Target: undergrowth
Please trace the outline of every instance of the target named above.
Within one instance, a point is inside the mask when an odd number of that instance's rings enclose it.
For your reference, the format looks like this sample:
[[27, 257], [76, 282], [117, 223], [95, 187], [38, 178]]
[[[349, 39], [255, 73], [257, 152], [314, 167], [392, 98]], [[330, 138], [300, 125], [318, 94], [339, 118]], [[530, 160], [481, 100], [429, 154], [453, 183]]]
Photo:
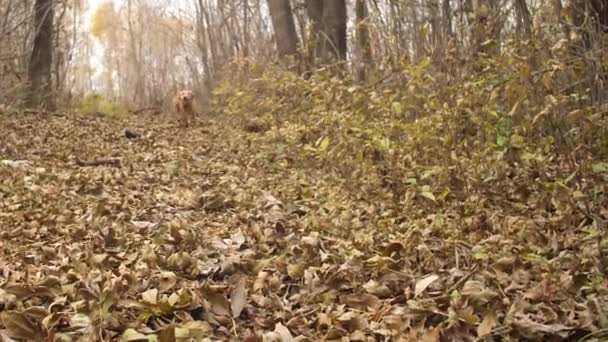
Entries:
[[84, 113], [102, 113], [114, 116], [118, 115], [122, 115], [128, 112], [131, 108], [126, 104], [120, 101], [113, 99], [109, 99], [103, 96], [96, 94], [92, 94], [83, 97], [79, 102], [75, 104], [74, 108], [77, 112]]
[[[395, 255], [386, 260], [378, 256], [366, 259], [371, 251], [383, 250], [377, 246], [400, 246], [404, 251], [400, 272], [428, 275], [440, 269], [456, 274], [467, 268], [471, 279], [460, 290], [457, 283], [447, 289], [439, 307], [454, 314], [443, 321], [449, 328], [441, 333], [458, 340], [455, 320], [468, 321], [470, 316], [462, 311], [470, 298], [479, 317], [484, 317], [477, 333], [482, 336], [487, 322], [495, 323], [498, 316], [504, 331], [497, 328], [496, 335], [537, 340], [551, 336], [589, 339], [596, 331], [594, 319], [565, 318], [572, 308], [591, 299], [606, 304], [608, 240], [603, 233], [608, 227], [608, 108], [591, 102], [585, 95], [554, 91], [569, 78], [571, 71], [547, 63], [542, 72], [532, 73], [526, 59], [505, 57], [481, 60], [477, 72], [440, 72], [428, 60], [417, 64], [403, 63], [398, 70], [362, 83], [320, 71], [306, 78], [276, 67], [251, 66], [243, 72], [243, 64], [236, 63], [240, 71], [216, 89], [214, 103], [218, 118], [240, 129], [258, 168], [285, 177], [302, 172], [325, 183], [326, 196], [315, 195], [326, 211], [308, 215], [304, 222], [305, 230], [350, 241], [354, 259], [361, 254], [369, 273], [390, 266]], [[333, 217], [331, 221], [315, 219], [315, 215]], [[428, 320], [426, 324], [433, 327], [438, 321]], [[483, 290], [488, 285], [497, 292]], [[500, 291], [502, 300], [494, 296]]]
[[457, 76], [437, 71], [428, 60], [415, 64], [402, 64], [400, 69], [364, 83], [322, 72], [317, 73], [307, 79], [277, 67], [249, 66], [226, 81], [216, 89], [214, 103], [217, 112], [238, 122], [249, 122], [265, 128], [262, 134], [257, 130], [248, 134], [261, 163], [270, 169], [279, 169], [291, 166], [306, 167], [319, 171], [341, 183], [353, 192], [371, 198], [378, 196], [391, 199], [397, 207], [415, 209], [408, 212], [422, 218], [441, 210], [454, 211], [464, 218], [498, 206], [504, 212], [521, 213], [541, 208], [547, 217], [559, 216], [566, 224], [579, 225], [581, 211], [586, 219], [601, 217], [600, 211], [607, 205], [605, 182], [608, 178], [608, 117], [605, 107], [590, 104], [586, 98], [575, 94], [557, 94], [550, 91], [552, 82], [563, 82], [564, 73], [547, 65], [548, 72], [531, 75], [527, 60], [504, 57], [481, 61], [481, 72]]

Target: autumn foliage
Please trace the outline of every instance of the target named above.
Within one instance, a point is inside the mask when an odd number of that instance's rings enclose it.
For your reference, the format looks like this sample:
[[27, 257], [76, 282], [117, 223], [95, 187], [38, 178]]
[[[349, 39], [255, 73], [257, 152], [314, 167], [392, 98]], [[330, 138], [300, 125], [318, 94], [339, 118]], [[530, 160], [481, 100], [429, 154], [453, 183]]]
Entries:
[[[101, 93], [72, 98], [73, 108], [52, 112], [19, 109], [15, 102], [0, 109], [0, 191], [0, 340], [99, 341], [601, 341], [606, 338], [608, 241], [608, 113], [605, 94], [606, 66], [602, 15], [579, 24], [576, 7], [552, 9], [560, 3], [511, 1], [507, 17], [496, 1], [480, 2], [429, 1], [427, 7], [384, 1], [354, 3], [355, 40], [345, 47], [343, 1], [333, 1], [330, 7], [317, 2], [270, 1], [270, 9], [293, 17], [274, 16], [265, 23], [289, 30], [277, 35], [264, 31], [260, 3], [196, 1], [193, 18], [173, 14], [164, 7], [138, 1], [101, 5], [92, 17], [91, 33], [105, 48]], [[184, 81], [210, 97], [189, 125], [181, 125], [171, 111], [151, 110]], [[601, 2], [583, 2], [592, 8]]]

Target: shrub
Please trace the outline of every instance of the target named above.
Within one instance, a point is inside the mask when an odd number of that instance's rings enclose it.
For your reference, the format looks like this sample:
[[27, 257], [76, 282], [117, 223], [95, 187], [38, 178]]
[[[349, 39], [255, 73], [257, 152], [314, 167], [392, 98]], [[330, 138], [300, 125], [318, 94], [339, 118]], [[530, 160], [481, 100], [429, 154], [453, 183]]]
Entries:
[[[251, 134], [251, 139], [266, 142], [255, 146], [270, 146], [267, 151], [256, 152], [265, 165], [277, 169], [288, 159], [302, 167], [320, 170], [356, 191], [368, 189], [368, 195], [392, 196], [396, 203], [415, 202], [425, 216], [440, 206], [446, 205], [466, 211], [469, 206], [475, 211], [497, 203], [517, 211], [528, 206], [545, 205], [546, 196], [536, 194], [545, 192], [548, 183], [596, 178], [602, 176], [593, 170], [593, 166], [607, 157], [608, 135], [606, 131], [608, 120], [604, 110], [572, 94], [555, 94], [541, 86], [553, 81], [549, 75], [531, 78], [527, 61], [508, 57], [484, 59], [481, 71], [468, 74], [449, 74], [436, 71], [428, 59], [417, 64], [403, 63], [400, 69], [363, 84], [325, 72], [317, 72], [307, 79], [276, 67], [251, 66], [249, 70], [219, 85], [214, 94], [215, 111], [239, 121], [255, 116], [273, 124], [265, 134]], [[563, 77], [556, 71], [552, 77]]]
[[128, 113], [130, 107], [125, 103], [121, 101], [114, 99], [109, 99], [97, 94], [91, 94], [84, 96], [80, 102], [76, 104], [76, 111], [84, 113], [101, 113], [113, 115], [120, 115]]

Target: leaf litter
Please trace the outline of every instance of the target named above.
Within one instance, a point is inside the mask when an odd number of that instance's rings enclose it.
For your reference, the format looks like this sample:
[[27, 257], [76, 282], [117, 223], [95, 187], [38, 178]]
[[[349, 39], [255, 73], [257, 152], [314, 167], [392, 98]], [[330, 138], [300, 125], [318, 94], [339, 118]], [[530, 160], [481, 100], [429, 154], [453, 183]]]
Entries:
[[[466, 217], [445, 215], [441, 232], [431, 228], [437, 217], [407, 218], [376, 198], [363, 198], [313, 169], [290, 167], [270, 169], [260, 165], [242, 130], [211, 119], [204, 126], [218, 129], [176, 128], [169, 119], [142, 116], [127, 119], [55, 116], [42, 119], [34, 115], [17, 118], [1, 116], [0, 130], [13, 132], [3, 138], [14, 147], [14, 158], [0, 160], [0, 340], [114, 341], [383, 341], [480, 341], [559, 340], [569, 338], [599, 338], [608, 327], [608, 294], [605, 277], [598, 265], [605, 259], [605, 243], [599, 230], [560, 231], [547, 217], [497, 212]], [[83, 160], [121, 160], [119, 164], [83, 165]], [[438, 203], [434, 194], [423, 191], [421, 196]], [[138, 132], [137, 139], [125, 138], [124, 131]]]

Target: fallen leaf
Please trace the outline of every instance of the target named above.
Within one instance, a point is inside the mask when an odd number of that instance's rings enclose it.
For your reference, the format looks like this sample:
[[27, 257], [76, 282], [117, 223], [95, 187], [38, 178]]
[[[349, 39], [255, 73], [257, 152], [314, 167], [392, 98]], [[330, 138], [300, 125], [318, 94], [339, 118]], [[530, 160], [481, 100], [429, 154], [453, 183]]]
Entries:
[[171, 289], [176, 285], [177, 281], [177, 277], [175, 273], [171, 272], [164, 272], [160, 274], [159, 287], [160, 292], [165, 292]]
[[281, 324], [282, 323], [277, 323], [275, 327], [275, 332], [280, 336], [281, 340], [281, 342], [291, 342], [293, 341], [293, 337], [288, 328]]
[[176, 337], [176, 330], [175, 326], [168, 326], [161, 330], [159, 334], [158, 335], [158, 342], [175, 342], [177, 341]]
[[484, 286], [482, 282], [475, 280], [468, 280], [464, 285], [461, 291], [462, 295], [470, 297], [474, 301], [479, 304], [485, 304], [497, 296], [498, 294], [492, 290]]
[[106, 259], [108, 255], [105, 253], [101, 254], [97, 254], [91, 257], [91, 263], [95, 265], [101, 265]]
[[555, 323], [553, 324], [546, 324], [534, 321], [533, 319], [526, 315], [518, 315], [512, 322], [513, 326], [519, 329], [523, 335], [529, 338], [537, 338], [546, 334], [557, 335], [562, 337], [566, 337], [567, 333], [573, 329], [562, 324]]
[[362, 310], [366, 310], [376, 308], [380, 305], [380, 300], [375, 296], [371, 294], [359, 293], [361, 294], [353, 294], [345, 295], [340, 297], [342, 303], [354, 308]]
[[420, 193], [421, 196], [434, 202], [436, 202], [436, 198], [433, 193], [432, 193], [428, 191], [424, 191]]
[[245, 279], [241, 278], [237, 283], [232, 292], [231, 297], [231, 309], [233, 318], [239, 317], [242, 311], [247, 303], [247, 290], [245, 286]]
[[478, 337], [483, 337], [489, 335], [492, 331], [496, 324], [497, 319], [495, 313], [491, 312], [486, 315], [485, 316], [482, 321], [479, 325], [477, 329], [477, 333]]
[[12, 311], [4, 311], [0, 313], [0, 318], [4, 326], [8, 331], [8, 335], [14, 338], [30, 340], [35, 340], [42, 335], [44, 335], [37, 325], [24, 315], [18, 312]]
[[85, 330], [89, 328], [91, 324], [91, 320], [90, 317], [84, 314], [80, 313], [78, 313], [70, 317], [70, 321], [69, 322], [71, 327], [76, 328], [80, 328], [83, 330]]
[[365, 284], [363, 286], [365, 290], [369, 293], [377, 296], [383, 298], [389, 297], [392, 293], [392, 291], [385, 285], [378, 282], [374, 280], [370, 280]]
[[240, 231], [235, 234], [232, 235], [231, 238], [236, 247], [239, 248], [246, 242], [246, 238], [244, 234]]
[[153, 305], [156, 305], [158, 301], [158, 290], [156, 289], [151, 289], [142, 293], [142, 300], [146, 303]]
[[433, 274], [422, 279], [415, 283], [415, 297], [419, 296], [419, 295], [427, 289], [431, 284], [439, 279], [438, 275]]
[[300, 279], [304, 276], [305, 266], [306, 265], [300, 264], [291, 264], [287, 266], [287, 273], [289, 277], [295, 280], [299, 280]]
[[266, 279], [270, 276], [269, 272], [264, 271], [260, 271], [257, 276], [253, 286], [253, 291], [257, 292], [265, 288]]
[[439, 327], [435, 328], [429, 329], [424, 332], [420, 338], [419, 342], [439, 342], [441, 337], [441, 331]]
[[230, 316], [230, 304], [226, 297], [218, 293], [212, 292], [207, 297], [207, 299], [211, 305], [211, 311], [219, 316]]
[[[189, 321], [183, 324], [182, 323], [182, 327], [194, 332], [197, 334], [207, 334], [212, 333], [213, 329], [209, 323], [204, 321]], [[176, 335], [177, 337], [177, 332]]]
[[133, 329], [127, 329], [121, 334], [120, 341], [131, 342], [137, 342], [141, 341], [142, 342], [147, 342], [149, 338], [145, 335], [140, 333]]

